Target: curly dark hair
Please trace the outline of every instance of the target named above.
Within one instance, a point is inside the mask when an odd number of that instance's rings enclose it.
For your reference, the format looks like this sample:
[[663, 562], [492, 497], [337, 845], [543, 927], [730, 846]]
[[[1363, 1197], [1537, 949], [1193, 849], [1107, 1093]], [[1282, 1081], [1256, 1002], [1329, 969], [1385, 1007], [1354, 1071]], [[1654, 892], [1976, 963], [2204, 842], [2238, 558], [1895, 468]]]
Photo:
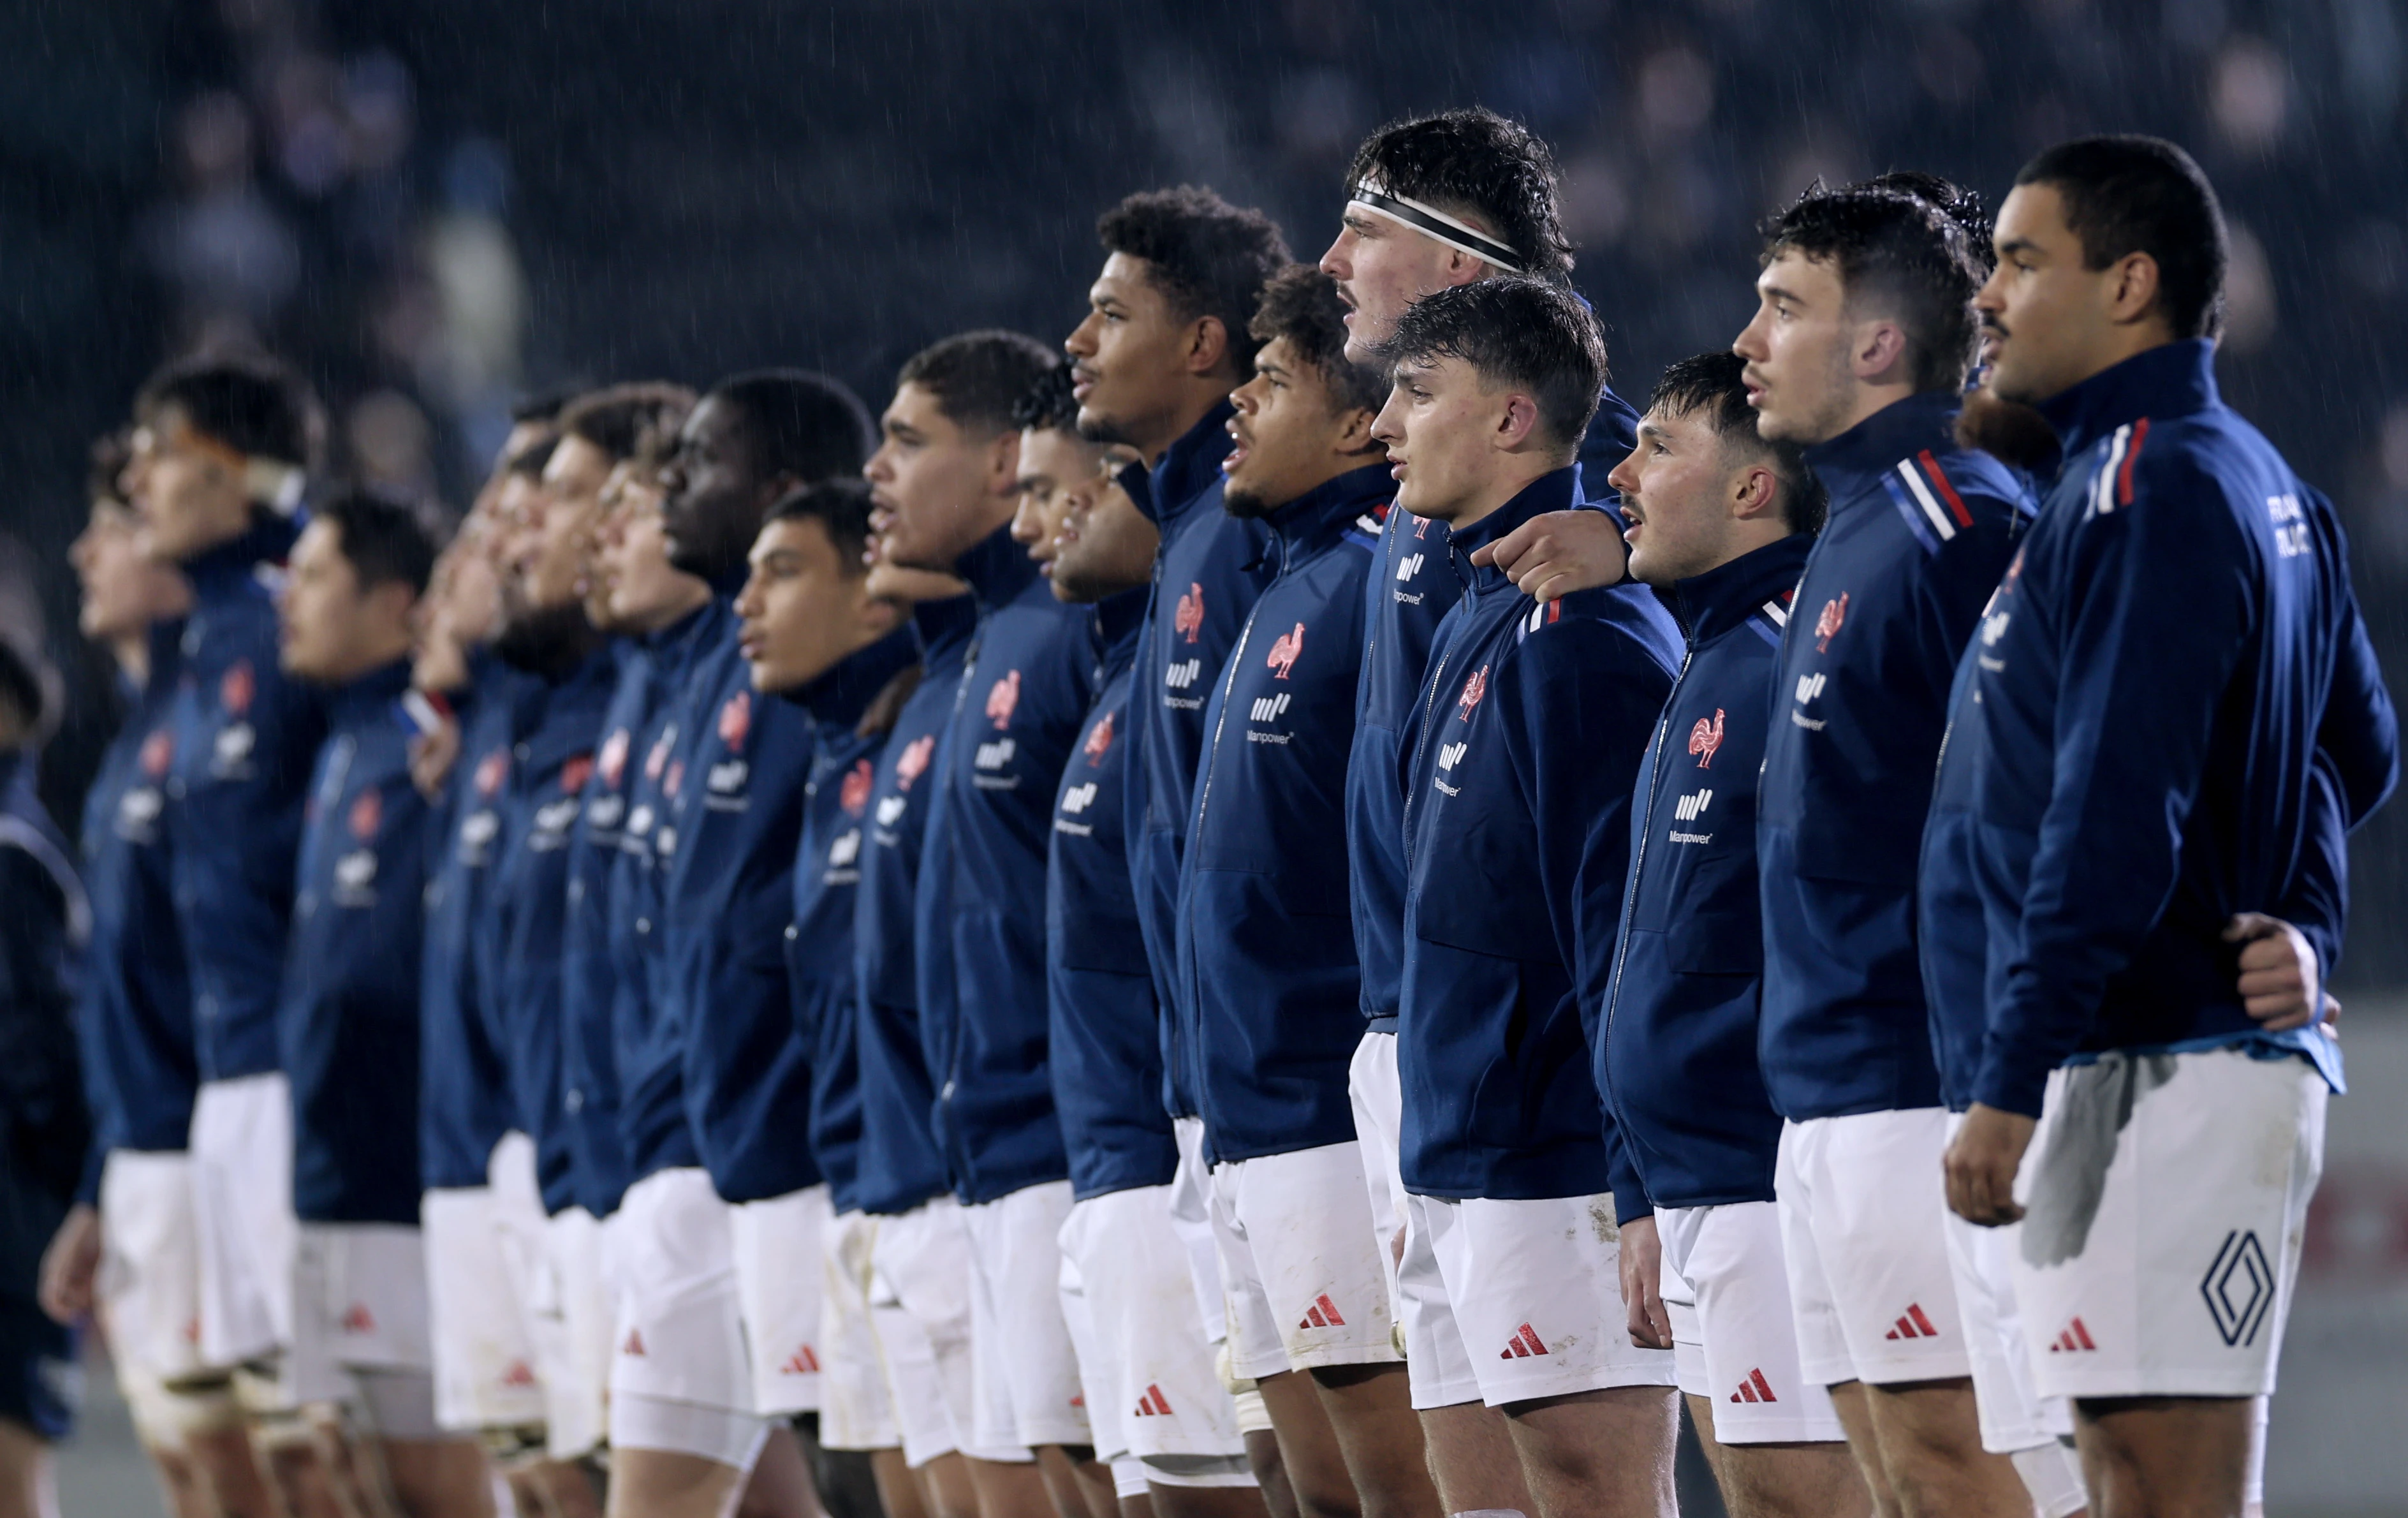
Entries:
[[1694, 355], [1669, 365], [1653, 389], [1648, 408], [1672, 418], [1702, 413], [1725, 446], [1738, 445], [1768, 458], [1782, 487], [1783, 522], [1794, 532], [1819, 533], [1828, 512], [1828, 493], [1804, 464], [1800, 445], [1763, 438], [1757, 428], [1756, 409], [1749, 404], [1742, 376], [1746, 361], [1727, 349]]
[[1069, 365], [1057, 362], [1040, 373], [1035, 381], [1011, 407], [1011, 424], [1022, 429], [1056, 430], [1076, 435], [1079, 406], [1073, 393], [1074, 380]]
[[1144, 261], [1152, 280], [1183, 320], [1211, 317], [1224, 326], [1231, 360], [1242, 374], [1257, 349], [1248, 327], [1266, 280], [1290, 258], [1278, 225], [1260, 210], [1233, 207], [1209, 188], [1184, 185], [1130, 194], [1097, 219], [1096, 233], [1104, 250]]
[[1261, 303], [1249, 324], [1249, 335], [1263, 346], [1283, 337], [1299, 357], [1319, 372], [1340, 408], [1361, 408], [1378, 412], [1388, 390], [1383, 375], [1346, 360], [1344, 353], [1347, 334], [1343, 320], [1346, 308], [1338, 295], [1334, 279], [1312, 265], [1291, 264], [1273, 276], [1264, 288]]
[[1524, 274], [1560, 281], [1568, 279], [1573, 264], [1572, 246], [1563, 228], [1558, 202], [1559, 176], [1550, 146], [1526, 126], [1483, 107], [1470, 107], [1386, 124], [1361, 144], [1345, 178], [1350, 194], [1368, 179], [1387, 191], [1484, 222], [1520, 258]]
[[1975, 355], [1978, 328], [1971, 302], [1986, 276], [1986, 265], [1958, 215], [1916, 190], [1872, 183], [1831, 189], [1818, 179], [1791, 207], [1761, 223], [1764, 265], [1789, 251], [1835, 266], [1851, 308], [1877, 309], [1898, 320], [1910, 343], [1909, 370], [1920, 391], [1962, 390]]
[[1418, 300], [1402, 314], [1393, 335], [1378, 351], [1387, 366], [1438, 358], [1460, 359], [1487, 380], [1529, 392], [1537, 405], [1541, 423], [1567, 453], [1577, 448], [1598, 407], [1606, 371], [1605, 345], [1590, 309], [1567, 285], [1521, 276], [1505, 276], [1452, 287]]

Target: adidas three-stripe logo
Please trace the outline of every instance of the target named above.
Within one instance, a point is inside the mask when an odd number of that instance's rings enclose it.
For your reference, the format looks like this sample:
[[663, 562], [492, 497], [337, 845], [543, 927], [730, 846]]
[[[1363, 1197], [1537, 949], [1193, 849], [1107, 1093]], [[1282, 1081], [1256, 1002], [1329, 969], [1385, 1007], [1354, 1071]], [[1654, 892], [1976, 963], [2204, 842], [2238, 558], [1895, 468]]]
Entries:
[[1345, 1325], [1346, 1322], [1330, 1297], [1325, 1293], [1315, 1298], [1298, 1325], [1300, 1329], [1321, 1328]]
[[1778, 1400], [1760, 1368], [1754, 1368], [1728, 1399], [1733, 1402], [1755, 1403], [1771, 1403]]
[[1529, 1324], [1524, 1323], [1498, 1356], [1505, 1359], [1549, 1355], [1551, 1352], [1541, 1339]]
[[1171, 1411], [1167, 1399], [1158, 1384], [1151, 1383], [1137, 1403], [1134, 1415], [1140, 1417], [1170, 1415]]
[[781, 1373], [789, 1375], [807, 1374], [818, 1374], [822, 1368], [811, 1347], [806, 1344], [799, 1347], [781, 1368]]
[[2077, 1315], [2071, 1319], [2050, 1347], [2049, 1353], [2054, 1353], [2095, 1351], [2098, 1347], [2086, 1330], [2082, 1319]]
[[1911, 1304], [1904, 1314], [1898, 1318], [1894, 1327], [1884, 1336], [1888, 1340], [1914, 1339], [1939, 1337], [1940, 1332], [1918, 1304]]

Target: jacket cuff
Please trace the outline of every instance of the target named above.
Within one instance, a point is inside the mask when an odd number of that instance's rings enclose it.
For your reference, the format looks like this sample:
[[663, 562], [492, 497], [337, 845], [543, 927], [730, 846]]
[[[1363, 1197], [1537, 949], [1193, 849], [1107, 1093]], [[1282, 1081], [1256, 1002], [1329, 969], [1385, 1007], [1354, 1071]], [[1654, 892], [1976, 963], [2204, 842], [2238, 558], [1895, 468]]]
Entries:
[[1973, 1085], [1972, 1099], [1983, 1105], [2038, 1120], [2041, 1115], [2049, 1069], [2032, 1071], [2010, 1067], [2008, 1063], [1994, 1057], [1985, 1061]]
[[1616, 1209], [1616, 1224], [1618, 1227], [1653, 1215], [1654, 1208], [1651, 1200], [1641, 1187], [1633, 1186], [1627, 1189], [1618, 1188], [1612, 1193]]

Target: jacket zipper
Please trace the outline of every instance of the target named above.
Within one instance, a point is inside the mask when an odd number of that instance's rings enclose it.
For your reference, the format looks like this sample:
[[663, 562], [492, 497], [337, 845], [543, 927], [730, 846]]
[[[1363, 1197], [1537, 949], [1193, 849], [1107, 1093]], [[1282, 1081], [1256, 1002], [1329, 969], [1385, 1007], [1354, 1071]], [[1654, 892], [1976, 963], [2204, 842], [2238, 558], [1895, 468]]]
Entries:
[[[1438, 694], [1442, 687], [1454, 653], [1459, 648], [1469, 626], [1476, 618], [1481, 591], [1476, 584], [1465, 591], [1470, 608], [1432, 666], [1426, 693], [1426, 698], [1409, 771], [1417, 778], [1437, 707]], [[1413, 820], [1414, 803], [1422, 789], [1416, 782], [1409, 783], [1404, 799], [1402, 819], [1402, 843], [1409, 895], [1415, 830]], [[1451, 540], [1449, 550], [1451, 559], [1455, 551]]]
[[[1681, 667], [1669, 693], [1654, 740], [1646, 799], [1620, 917], [1608, 1001], [1600, 1024], [1598, 1054], [1605, 1055], [1618, 1005], [1634, 909], [1653, 828], [1671, 711], [1681, 691], [1698, 646], [1693, 637], [1686, 640]], [[1610, 1111], [1619, 1107], [1613, 1096], [1611, 1057], [1601, 1057], [1598, 1062], [1604, 1079], [1604, 1097]]]

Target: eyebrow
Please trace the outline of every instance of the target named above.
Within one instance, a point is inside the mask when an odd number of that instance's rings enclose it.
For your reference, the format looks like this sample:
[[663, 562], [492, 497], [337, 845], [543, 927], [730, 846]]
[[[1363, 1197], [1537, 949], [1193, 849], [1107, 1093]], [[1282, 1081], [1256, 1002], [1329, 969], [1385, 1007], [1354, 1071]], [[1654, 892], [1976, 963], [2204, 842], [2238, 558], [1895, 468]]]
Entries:
[[1643, 420], [1636, 427], [1636, 436], [1641, 439], [1668, 440], [1670, 435], [1664, 429], [1653, 422]]
[[1775, 284], [1759, 285], [1760, 294], [1767, 299], [1780, 299], [1803, 304], [1802, 298], [1799, 294], [1785, 287]]
[[2001, 256], [2021, 252], [2043, 252], [2039, 244], [2028, 238], [2015, 237], [1998, 242], [1996, 251]]

